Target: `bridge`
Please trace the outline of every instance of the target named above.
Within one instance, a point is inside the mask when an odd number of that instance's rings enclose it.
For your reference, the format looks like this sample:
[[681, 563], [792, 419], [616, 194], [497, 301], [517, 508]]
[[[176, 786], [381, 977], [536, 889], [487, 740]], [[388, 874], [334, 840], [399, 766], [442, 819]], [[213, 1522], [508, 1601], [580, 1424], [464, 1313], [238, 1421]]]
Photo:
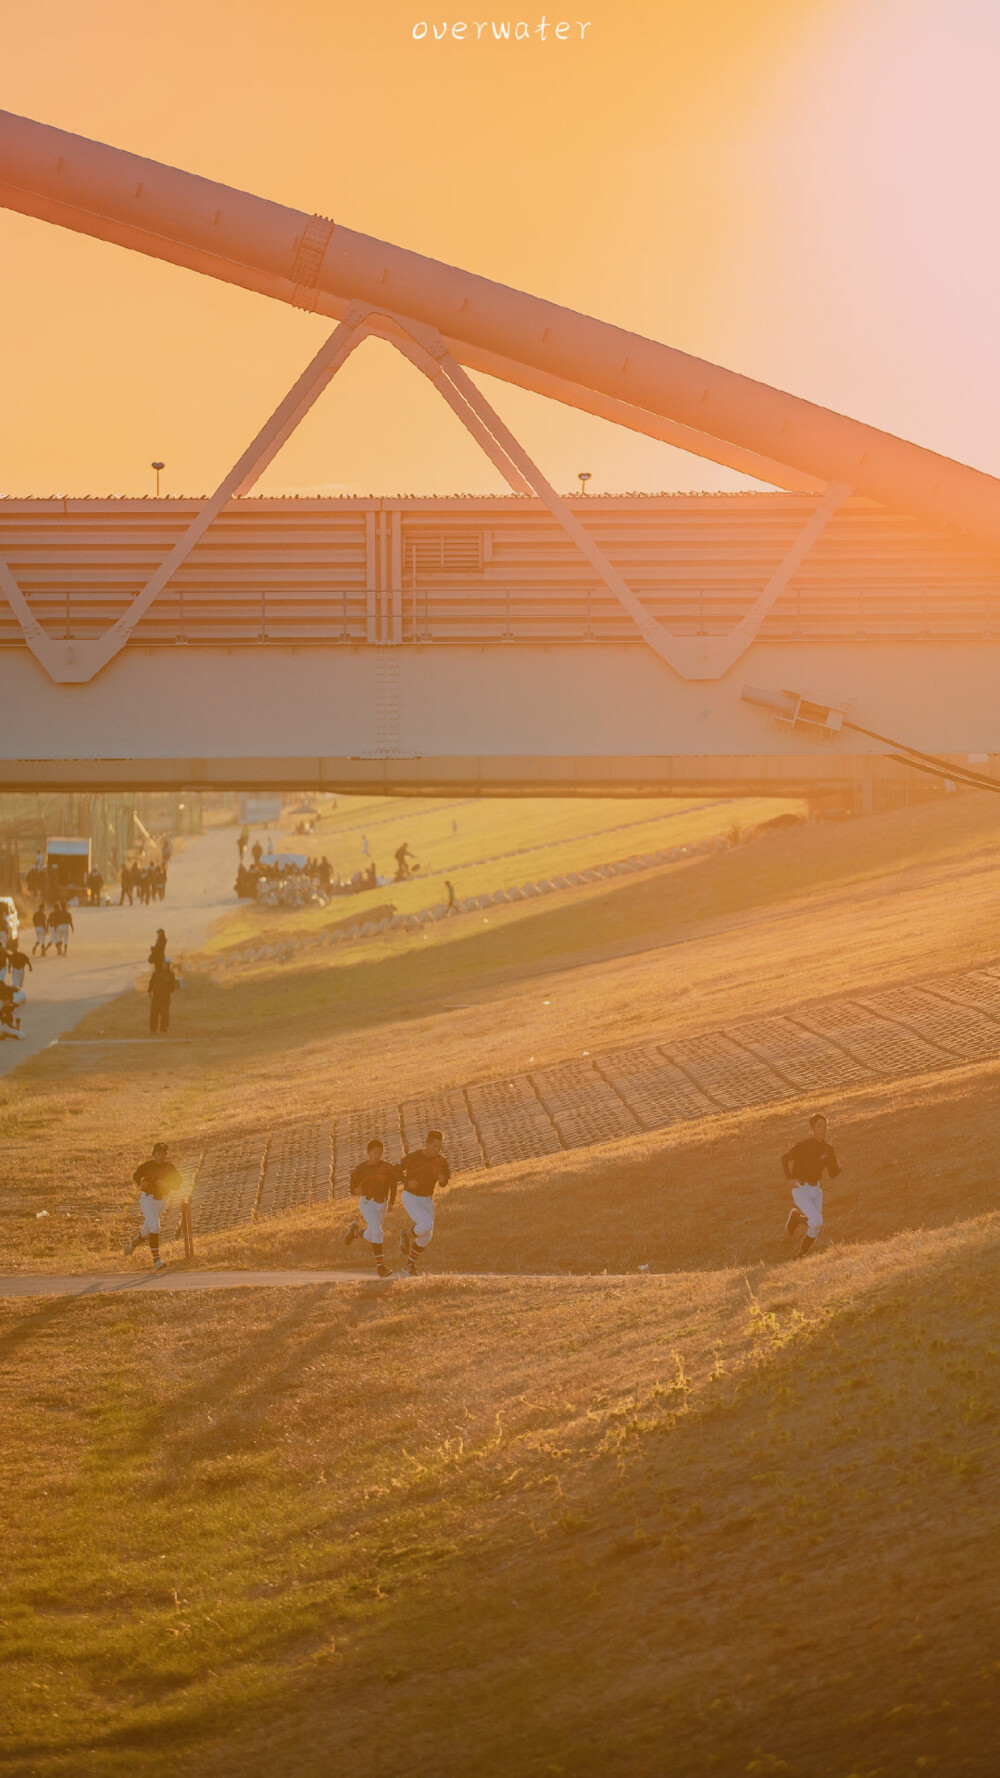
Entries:
[[[335, 320], [333, 331], [213, 494], [203, 499], [0, 500], [0, 783], [5, 787], [273, 787], [568, 794], [766, 790], [868, 798], [874, 776], [919, 771], [939, 780], [991, 782], [990, 757], [1000, 751], [994, 648], [1000, 640], [1000, 482], [973, 468], [661, 344], [305, 214], [9, 113], [0, 113], [0, 202], [14, 210], [167, 260]], [[349, 356], [375, 334], [420, 368], [504, 477], [511, 494], [493, 498], [256, 499], [254, 484]], [[504, 379], [751, 475], [774, 491], [738, 495], [560, 496], [502, 421], [469, 371]]]

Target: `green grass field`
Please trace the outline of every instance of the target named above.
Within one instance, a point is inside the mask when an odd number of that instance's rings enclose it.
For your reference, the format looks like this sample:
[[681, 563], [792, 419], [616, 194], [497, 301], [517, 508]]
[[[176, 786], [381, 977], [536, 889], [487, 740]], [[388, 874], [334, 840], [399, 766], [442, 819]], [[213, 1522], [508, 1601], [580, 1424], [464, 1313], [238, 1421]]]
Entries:
[[[394, 851], [406, 841], [421, 869], [412, 879], [334, 900], [329, 908], [292, 911], [243, 904], [221, 928], [207, 948], [208, 954], [251, 937], [321, 929], [335, 919], [366, 919], [389, 903], [402, 914], [448, 900], [443, 879], [451, 877], [459, 900], [666, 847], [693, 844], [731, 830], [747, 831], [783, 813], [804, 814], [805, 804], [776, 798], [721, 801], [664, 799], [550, 799], [441, 801], [339, 798], [336, 811], [323, 813], [313, 836], [296, 836], [290, 816], [270, 830], [276, 850], [302, 851], [315, 858], [325, 854], [345, 882], [375, 861], [381, 875], [391, 879], [395, 873]], [[362, 835], [368, 836], [369, 854], [362, 852]]]

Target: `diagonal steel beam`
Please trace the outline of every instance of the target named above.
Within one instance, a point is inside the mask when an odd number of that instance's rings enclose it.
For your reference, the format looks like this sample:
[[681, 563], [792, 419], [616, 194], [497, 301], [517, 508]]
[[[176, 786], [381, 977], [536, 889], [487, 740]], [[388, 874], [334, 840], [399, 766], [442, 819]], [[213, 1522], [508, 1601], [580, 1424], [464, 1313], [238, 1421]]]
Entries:
[[440, 361], [414, 339], [402, 339], [394, 335], [390, 340], [396, 349], [426, 375], [475, 440], [498, 469], [515, 493], [530, 496], [533, 491], [531, 485], [494, 436], [479, 414], [451, 381]]
[[685, 637], [672, 634], [651, 615], [564, 500], [559, 496], [452, 354], [443, 338], [434, 330], [403, 316], [393, 317], [420, 349], [416, 355], [398, 340], [396, 345], [423, 369], [517, 491], [508, 464], [523, 485], [540, 497], [558, 522], [630, 615], [649, 646], [685, 680], [718, 680], [750, 647], [763, 621], [831, 517], [853, 490], [844, 483], [831, 483], [819, 505], [774, 572], [749, 613], [729, 634], [715, 637]]
[[829, 485], [819, 505], [798, 535], [749, 612], [733, 629], [724, 635], [673, 637], [678, 670], [688, 680], [713, 680], [721, 678], [744, 654], [758, 634], [762, 623], [833, 515], [854, 490], [846, 484], [833, 482]]
[[247, 494], [351, 353], [371, 333], [382, 333], [380, 322], [388, 319], [400, 332], [384, 336], [426, 375], [517, 494], [538, 496], [629, 615], [648, 645], [683, 678], [711, 680], [722, 677], [750, 646], [765, 618], [833, 513], [853, 490], [844, 483], [833, 483], [745, 618], [727, 636], [685, 637], [672, 634], [651, 615], [564, 500], [554, 489], [453, 355], [438, 331], [410, 318], [355, 303], [130, 606], [128, 612], [96, 640], [53, 639], [34, 616], [7, 563], [0, 556], [0, 586], [18, 620], [28, 646], [56, 683], [88, 683], [126, 644], [137, 625], [229, 500]]
[[328, 338], [305, 370], [133, 601], [127, 612], [98, 638], [92, 640], [56, 639], [49, 635], [34, 616], [7, 563], [0, 559], [0, 584], [17, 617], [28, 646], [55, 683], [87, 683], [122, 650], [142, 618], [229, 501], [248, 492], [331, 381], [336, 372], [367, 335], [362, 305], [356, 305]]

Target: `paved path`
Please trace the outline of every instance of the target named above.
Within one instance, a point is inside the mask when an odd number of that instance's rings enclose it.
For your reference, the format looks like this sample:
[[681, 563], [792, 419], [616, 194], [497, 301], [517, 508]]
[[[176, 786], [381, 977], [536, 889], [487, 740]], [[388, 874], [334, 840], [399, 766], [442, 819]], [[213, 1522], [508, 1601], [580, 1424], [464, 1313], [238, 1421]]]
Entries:
[[[54, 952], [32, 959], [34, 969], [26, 977], [27, 1002], [21, 1019], [26, 1041], [0, 1043], [0, 1075], [8, 1074], [27, 1058], [70, 1031], [84, 1015], [133, 985], [135, 974], [142, 972], [158, 926], [163, 926], [168, 936], [169, 952], [176, 960], [184, 951], [200, 947], [217, 917], [235, 905], [233, 891], [236, 864], [235, 827], [190, 837], [171, 863], [166, 901], [145, 906], [73, 909], [74, 926], [68, 958], [57, 957]], [[147, 1035], [147, 1006], [136, 997], [136, 1038]], [[29, 917], [25, 934], [29, 953], [33, 936]]]

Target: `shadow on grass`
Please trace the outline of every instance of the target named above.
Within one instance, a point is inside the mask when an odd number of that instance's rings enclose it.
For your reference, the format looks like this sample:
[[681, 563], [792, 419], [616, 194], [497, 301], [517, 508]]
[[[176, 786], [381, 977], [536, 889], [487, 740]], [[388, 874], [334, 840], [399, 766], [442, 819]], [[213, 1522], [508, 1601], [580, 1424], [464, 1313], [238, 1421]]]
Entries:
[[5, 1358], [61, 1322], [71, 1313], [76, 1297], [58, 1297], [48, 1301], [32, 1314], [17, 1322], [0, 1335], [0, 1358]]
[[[182, 1478], [185, 1468], [205, 1458], [252, 1448], [259, 1438], [255, 1410], [262, 1398], [282, 1395], [298, 1386], [304, 1369], [325, 1353], [340, 1335], [347, 1321], [381, 1313], [385, 1296], [360, 1286], [362, 1294], [345, 1302], [343, 1287], [322, 1284], [297, 1289], [295, 1303], [274, 1321], [249, 1336], [244, 1328], [238, 1353], [173, 1399], [168, 1406], [143, 1414], [131, 1442], [132, 1454], [156, 1453], [161, 1477], [175, 1468]], [[317, 1310], [326, 1304], [334, 1310], [329, 1319], [304, 1340], [293, 1344], [298, 1333], [307, 1330]], [[184, 1420], [211, 1404], [215, 1417], [211, 1426], [185, 1427]]]

